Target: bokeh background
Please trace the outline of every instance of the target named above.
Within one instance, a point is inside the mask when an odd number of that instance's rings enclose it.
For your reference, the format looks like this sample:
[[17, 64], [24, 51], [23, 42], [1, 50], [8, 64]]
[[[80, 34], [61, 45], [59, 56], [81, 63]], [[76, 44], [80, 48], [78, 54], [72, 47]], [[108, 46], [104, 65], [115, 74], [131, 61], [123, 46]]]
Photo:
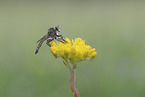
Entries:
[[61, 34], [65, 37], [72, 39], [80, 37], [86, 41], [87, 45], [88, 44], [97, 50], [98, 54], [96, 58], [91, 62], [87, 61], [81, 62], [77, 64], [77, 76], [76, 85], [80, 92], [81, 97], [145, 97], [145, 2], [136, 0], [137, 1], [96, 1], [71, 0], [47, 1], [43, 0], [39, 1], [27, 0], [11, 0], [7, 1], [1, 0], [0, 3], [0, 97], [74, 97], [71, 90], [70, 81], [70, 74], [69, 69], [65, 67], [63, 63], [61, 58], [55, 59], [51, 53], [49, 47], [44, 43], [39, 52], [37, 56], [34, 53], [37, 45], [36, 42], [38, 40], [45, 34], [47, 29], [55, 26], [60, 25], [61, 30]]

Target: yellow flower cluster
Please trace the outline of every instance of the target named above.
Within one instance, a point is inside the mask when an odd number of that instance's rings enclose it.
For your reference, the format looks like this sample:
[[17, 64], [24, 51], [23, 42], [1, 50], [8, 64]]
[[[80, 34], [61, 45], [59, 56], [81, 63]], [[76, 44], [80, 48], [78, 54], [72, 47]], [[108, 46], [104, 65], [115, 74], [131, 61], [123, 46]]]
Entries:
[[50, 48], [53, 55], [57, 58], [57, 57], [61, 57], [67, 62], [69, 61], [70, 63], [75, 64], [80, 61], [85, 60], [91, 60], [96, 57], [97, 53], [96, 51], [95, 53], [95, 48], [92, 49], [90, 46], [85, 44], [85, 41], [80, 38], [76, 38], [75, 40], [72, 40], [72, 43], [68, 38], [64, 39], [68, 42], [67, 43], [57, 42], [57, 45], [53, 40], [51, 43], [51, 48]]

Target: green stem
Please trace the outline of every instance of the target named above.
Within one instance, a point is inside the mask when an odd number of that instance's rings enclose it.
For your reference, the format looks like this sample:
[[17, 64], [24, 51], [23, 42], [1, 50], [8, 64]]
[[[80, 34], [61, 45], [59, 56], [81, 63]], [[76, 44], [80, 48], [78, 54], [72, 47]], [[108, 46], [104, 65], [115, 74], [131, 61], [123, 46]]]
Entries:
[[72, 91], [75, 97], [80, 97], [80, 95], [78, 89], [77, 90], [75, 85], [76, 75], [76, 64], [75, 64], [72, 66], [66, 61], [67, 62], [63, 61], [64, 64], [70, 69], [71, 75], [70, 81], [71, 85]]
[[76, 75], [76, 70], [74, 69], [69, 70], [71, 71], [71, 76], [70, 80], [72, 91], [75, 97], [80, 97], [80, 95], [78, 89], [77, 90], [75, 85]]

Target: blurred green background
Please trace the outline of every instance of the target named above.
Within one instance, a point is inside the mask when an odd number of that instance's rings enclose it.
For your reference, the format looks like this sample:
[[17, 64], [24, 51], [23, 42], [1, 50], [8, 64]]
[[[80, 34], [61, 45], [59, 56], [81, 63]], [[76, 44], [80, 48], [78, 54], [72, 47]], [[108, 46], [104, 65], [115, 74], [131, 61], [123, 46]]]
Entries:
[[49, 47], [44, 43], [39, 52], [37, 56], [34, 53], [37, 45], [36, 42], [38, 40], [45, 34], [47, 29], [55, 26], [60, 25], [61, 30], [61, 34], [65, 37], [72, 39], [79, 37], [85, 40], [87, 44], [97, 49], [98, 55], [92, 62], [86, 61], [81, 62], [77, 64], [77, 76], [76, 85], [80, 92], [81, 97], [145, 97], [145, 2], [136, 0], [131, 2], [127, 1], [95, 1], [87, 0], [89, 1], [78, 0], [80, 1], [74, 0], [47, 1], [19, 0], [7, 1], [1, 0], [0, 3], [0, 97], [74, 97], [71, 90], [70, 81], [70, 74], [69, 69], [65, 67], [63, 63], [61, 58], [55, 59], [51, 53]]

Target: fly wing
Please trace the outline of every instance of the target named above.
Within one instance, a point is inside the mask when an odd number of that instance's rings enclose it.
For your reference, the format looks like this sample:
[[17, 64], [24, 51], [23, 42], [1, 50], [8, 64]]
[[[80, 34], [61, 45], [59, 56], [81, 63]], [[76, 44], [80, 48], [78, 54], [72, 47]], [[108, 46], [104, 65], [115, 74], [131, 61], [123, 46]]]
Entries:
[[35, 52], [35, 54], [37, 54], [40, 48], [45, 40], [48, 39], [48, 35], [46, 33], [46, 35], [41, 38], [41, 39], [36, 42], [38, 43], [39, 41], [39, 43]]

